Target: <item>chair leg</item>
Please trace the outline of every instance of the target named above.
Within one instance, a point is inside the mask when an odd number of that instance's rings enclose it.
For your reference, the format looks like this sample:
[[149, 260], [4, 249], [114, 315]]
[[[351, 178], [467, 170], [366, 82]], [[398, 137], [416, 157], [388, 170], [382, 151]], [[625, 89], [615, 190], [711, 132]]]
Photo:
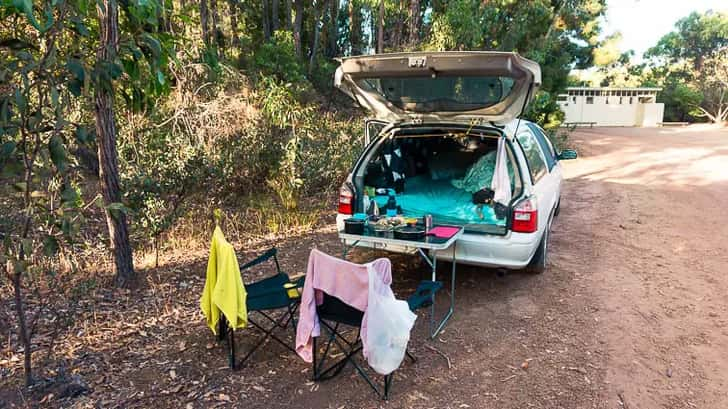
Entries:
[[[317, 336], [313, 340], [313, 381], [322, 381], [334, 378], [343, 370], [346, 365], [350, 363], [356, 371], [380, 398], [388, 401], [393, 378], [393, 374], [386, 375], [382, 386], [377, 385], [356, 360], [354, 356], [362, 350], [359, 333], [353, 343], [348, 341], [343, 335], [339, 334], [338, 330], [339, 322], [332, 327], [324, 321], [321, 321], [321, 327], [327, 331], [330, 335], [327, 341], [324, 353], [319, 359], [318, 354], [318, 349]], [[327, 357], [332, 344], [335, 344], [344, 353], [344, 357], [332, 364], [328, 368], [323, 369]], [[414, 360], [414, 357], [407, 351], [408, 356]]]
[[295, 348], [285, 341], [272, 332], [279, 328], [285, 331], [285, 327], [292, 324], [293, 338], [295, 341], [296, 327], [295, 313], [298, 308], [298, 302], [293, 302], [286, 307], [286, 311], [279, 318], [275, 318], [261, 311], [254, 311], [261, 314], [263, 317], [272, 322], [272, 326], [269, 330], [249, 317], [249, 323], [262, 331], [264, 335], [260, 340], [260, 342], [251, 349], [240, 362], [236, 362], [236, 350], [234, 329], [230, 328], [224, 315], [221, 315], [217, 325], [218, 330], [217, 339], [220, 342], [227, 339], [229, 365], [232, 370], [242, 366], [262, 344], [266, 343], [270, 337], [294, 353], [296, 352]]
[[219, 320], [218, 323], [218, 336], [217, 334], [218, 341], [222, 341], [226, 338], [228, 326], [227, 321], [224, 315], [222, 315]]
[[[291, 316], [285, 314], [276, 320], [270, 316], [259, 311], [256, 311], [264, 317], [272, 322], [272, 326], [269, 328], [264, 327], [261, 323], [257, 322], [249, 315], [248, 320], [249, 325], [253, 326], [263, 332], [263, 336], [259, 340], [247, 353], [239, 362], [239, 366], [243, 366], [256, 350], [264, 344], [270, 339], [274, 340], [290, 351], [296, 353], [295, 348], [281, 338], [280, 338], [273, 332], [279, 328], [280, 328], [290, 324], [291, 320]], [[295, 341], [295, 328], [293, 328], [293, 338]]]
[[388, 401], [389, 397], [389, 393], [390, 393], [393, 376], [393, 374], [389, 374], [384, 376], [384, 394], [383, 399]]
[[[330, 333], [329, 338], [326, 344], [326, 347], [320, 361], [317, 366], [314, 366], [314, 380], [320, 380], [324, 374], [328, 373], [333, 367], [333, 366], [322, 373], [321, 370], [325, 361], [331, 346], [335, 338], [335, 333], [338, 328], [338, 322], [333, 330], [324, 323], [322, 321], [322, 327], [327, 329], [326, 330]], [[317, 352], [315, 344], [314, 345], [314, 355]], [[314, 342], [316, 341], [316, 337], [314, 337]], [[338, 369], [336, 373], [339, 373]]]
[[228, 330], [229, 334], [229, 363], [231, 370], [235, 370], [235, 336], [234, 332], [235, 333], [234, 329], [231, 328]]
[[313, 368], [313, 380], [314, 380], [318, 379], [317, 360], [317, 337], [313, 337], [313, 362], [312, 360]]

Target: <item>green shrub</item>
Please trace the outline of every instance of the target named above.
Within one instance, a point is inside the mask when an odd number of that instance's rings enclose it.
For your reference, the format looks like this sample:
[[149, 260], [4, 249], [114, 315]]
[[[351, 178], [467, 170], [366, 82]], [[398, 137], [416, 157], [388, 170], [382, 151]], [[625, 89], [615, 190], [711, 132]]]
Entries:
[[537, 123], [547, 130], [557, 129], [563, 121], [564, 115], [557, 103], [555, 96], [548, 92], [541, 90], [536, 93], [536, 94], [526, 111], [524, 118]]
[[262, 45], [256, 52], [254, 57], [255, 65], [262, 75], [272, 76], [281, 81], [287, 82], [298, 83], [306, 82], [305, 70], [296, 55], [292, 33], [283, 30], [275, 32], [270, 41]]

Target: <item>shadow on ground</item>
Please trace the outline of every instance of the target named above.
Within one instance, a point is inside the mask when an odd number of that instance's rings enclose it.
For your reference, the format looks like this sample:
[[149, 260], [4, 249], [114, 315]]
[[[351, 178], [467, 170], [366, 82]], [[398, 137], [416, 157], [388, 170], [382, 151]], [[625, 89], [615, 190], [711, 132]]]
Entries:
[[[154, 407], [209, 407], [213, 405], [258, 408], [347, 408], [376, 407], [382, 404], [350, 366], [332, 380], [316, 384], [311, 381], [311, 366], [276, 343], [269, 343], [255, 353], [247, 366], [232, 372], [227, 366], [225, 343], [217, 343], [199, 311], [199, 297], [204, 283], [205, 255], [145, 272], [146, 285], [133, 292], [100, 293], [84, 307], [84, 313], [53, 349], [68, 371], [80, 375], [91, 391], [75, 399], [56, 400], [39, 391], [34, 397], [49, 406]], [[573, 323], [563, 325], [565, 315], [582, 323], [580, 328], [586, 332], [591, 324], [573, 311], [567, 297], [576, 290], [568, 284], [574, 277], [573, 271], [551, 271], [543, 276], [513, 273], [500, 278], [494, 270], [459, 266], [456, 287], [457, 301], [455, 315], [435, 341], [427, 338], [428, 317], [421, 311], [409, 346], [418, 362], [406, 361], [396, 373], [389, 407], [523, 407], [526, 401], [539, 407], [578, 406], [596, 395], [596, 387], [584, 391], [584, 378], [589, 376], [591, 386], [601, 375], [583, 364], [590, 359], [570, 333]], [[283, 269], [293, 275], [305, 271], [308, 253], [313, 246], [338, 256], [342, 251], [331, 225], [323, 230], [277, 242]], [[363, 261], [389, 255], [393, 261], [394, 290], [400, 298], [407, 298], [420, 280], [430, 275], [429, 268], [414, 256], [355, 250], [349, 259]], [[237, 336], [241, 351], [250, 347], [258, 333], [245, 329]], [[262, 267], [245, 274], [244, 281], [252, 282], [273, 272]], [[266, 243], [240, 250], [240, 260], [247, 260], [266, 247]], [[439, 278], [448, 281], [451, 264], [440, 263]], [[447, 290], [438, 301], [438, 314], [444, 313]], [[17, 367], [9, 378], [18, 379], [21, 368]], [[566, 366], [580, 369], [585, 374], [561, 369]], [[17, 394], [13, 401], [22, 402]]]

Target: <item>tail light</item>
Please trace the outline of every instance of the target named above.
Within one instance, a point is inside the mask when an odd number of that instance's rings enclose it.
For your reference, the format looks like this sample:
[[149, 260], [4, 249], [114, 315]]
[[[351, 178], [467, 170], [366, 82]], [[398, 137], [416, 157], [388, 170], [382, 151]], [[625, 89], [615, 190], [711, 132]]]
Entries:
[[517, 204], [513, 210], [512, 229], [514, 232], [525, 233], [532, 233], [538, 230], [538, 205], [535, 197], [529, 197]]
[[338, 213], [343, 214], [348, 214], [350, 215], [354, 213], [353, 205], [354, 199], [354, 194], [353, 190], [348, 182], [345, 182], [341, 187], [339, 193], [338, 209]]

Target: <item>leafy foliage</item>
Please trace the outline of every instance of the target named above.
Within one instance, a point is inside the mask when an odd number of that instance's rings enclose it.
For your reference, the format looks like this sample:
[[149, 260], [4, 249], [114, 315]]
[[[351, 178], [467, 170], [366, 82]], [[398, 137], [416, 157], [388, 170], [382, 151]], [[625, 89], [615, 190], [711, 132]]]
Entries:
[[255, 56], [255, 63], [257, 68], [261, 74], [275, 77], [278, 81], [285, 81], [298, 84], [306, 81], [305, 72], [304, 67], [296, 55], [294, 44], [294, 40], [290, 32], [282, 31], [277, 31], [271, 40], [260, 47]]
[[[98, 61], [92, 51], [100, 46], [91, 3], [81, 0], [32, 2], [28, 0], [13, 0], [0, 3], [2, 49], [0, 60], [0, 180], [16, 188], [8, 209], [3, 209], [0, 235], [3, 239], [0, 263], [8, 266], [6, 273], [15, 288], [15, 300], [20, 338], [25, 347], [26, 384], [32, 384], [31, 359], [31, 342], [35, 329], [25, 318], [23, 289], [45, 287], [48, 281], [42, 277], [53, 275], [60, 256], [77, 250], [79, 244], [75, 242], [85, 222], [84, 212], [96, 198], [87, 205], [82, 190], [85, 180], [77, 153], [91, 150], [93, 141], [84, 122], [90, 118], [90, 98], [93, 89], [114, 89], [114, 82], [123, 78], [134, 96], [144, 96], [143, 100], [131, 97], [129, 106], [141, 110], [148, 98], [169, 92], [164, 80], [167, 63], [165, 48], [153, 34], [159, 12], [159, 3], [152, 1], [125, 3], [124, 35], [121, 39], [119, 60]], [[112, 212], [126, 211], [123, 203], [111, 203], [106, 207]]]
[[26, 316], [22, 288], [40, 286], [45, 276], [55, 274], [48, 264], [65, 248], [70, 247], [83, 219], [81, 212], [84, 203], [81, 197], [75, 163], [69, 152], [74, 124], [67, 119], [70, 115], [69, 108], [76, 98], [73, 85], [80, 75], [71, 52], [62, 47], [64, 34], [76, 38], [76, 30], [68, 27], [63, 19], [77, 14], [79, 10], [76, 3], [41, 2], [38, 6], [46, 18], [40, 22], [36, 19], [34, 7], [30, 1], [13, 1], [2, 5], [0, 13], [4, 18], [1, 26], [11, 34], [6, 45], [7, 52], [0, 53], [0, 143], [2, 147], [0, 159], [0, 180], [4, 186], [14, 186], [10, 209], [3, 210], [0, 220], [2, 247], [0, 262], [14, 288], [16, 311], [19, 322], [19, 336], [25, 348], [25, 382], [27, 386], [33, 382], [30, 351], [34, 328]]
[[675, 31], [667, 34], [660, 39], [656, 45], [647, 51], [646, 57], [660, 58], [670, 63], [680, 63], [684, 61], [690, 62], [696, 70], [701, 70], [704, 61], [720, 54], [728, 47], [728, 17], [727, 13], [709, 11], [703, 14], [695, 12], [680, 20], [675, 25]]
[[531, 106], [528, 116], [548, 127], [558, 126], [560, 122], [555, 96], [567, 85], [568, 74], [572, 67], [584, 67], [591, 63], [592, 54], [599, 32], [597, 20], [605, 11], [605, 2], [595, 0], [572, 2], [534, 1], [524, 8], [521, 3], [505, 0], [484, 2], [473, 0], [452, 2], [445, 8], [433, 11], [432, 26], [427, 47], [436, 50], [447, 50], [456, 49], [471, 50], [476, 49], [510, 51], [516, 51], [538, 62], [542, 69], [542, 91], [535, 104]]
[[728, 53], [728, 14], [724, 12], [715, 12], [709, 11], [703, 14], [695, 12], [677, 22], [674, 31], [663, 36], [655, 46], [648, 50], [645, 56], [651, 59], [651, 63], [658, 73], [662, 74], [661, 79], [666, 89], [663, 98], [667, 105], [667, 113], [670, 117], [683, 120], [689, 117], [700, 118], [707, 118], [712, 122], [722, 122], [728, 120]]
[[691, 121], [693, 117], [697, 117], [696, 108], [703, 100], [703, 95], [697, 90], [680, 80], [673, 77], [668, 77], [663, 85], [663, 89], [660, 95], [660, 102], [665, 103], [665, 109], [664, 116], [667, 121]]

